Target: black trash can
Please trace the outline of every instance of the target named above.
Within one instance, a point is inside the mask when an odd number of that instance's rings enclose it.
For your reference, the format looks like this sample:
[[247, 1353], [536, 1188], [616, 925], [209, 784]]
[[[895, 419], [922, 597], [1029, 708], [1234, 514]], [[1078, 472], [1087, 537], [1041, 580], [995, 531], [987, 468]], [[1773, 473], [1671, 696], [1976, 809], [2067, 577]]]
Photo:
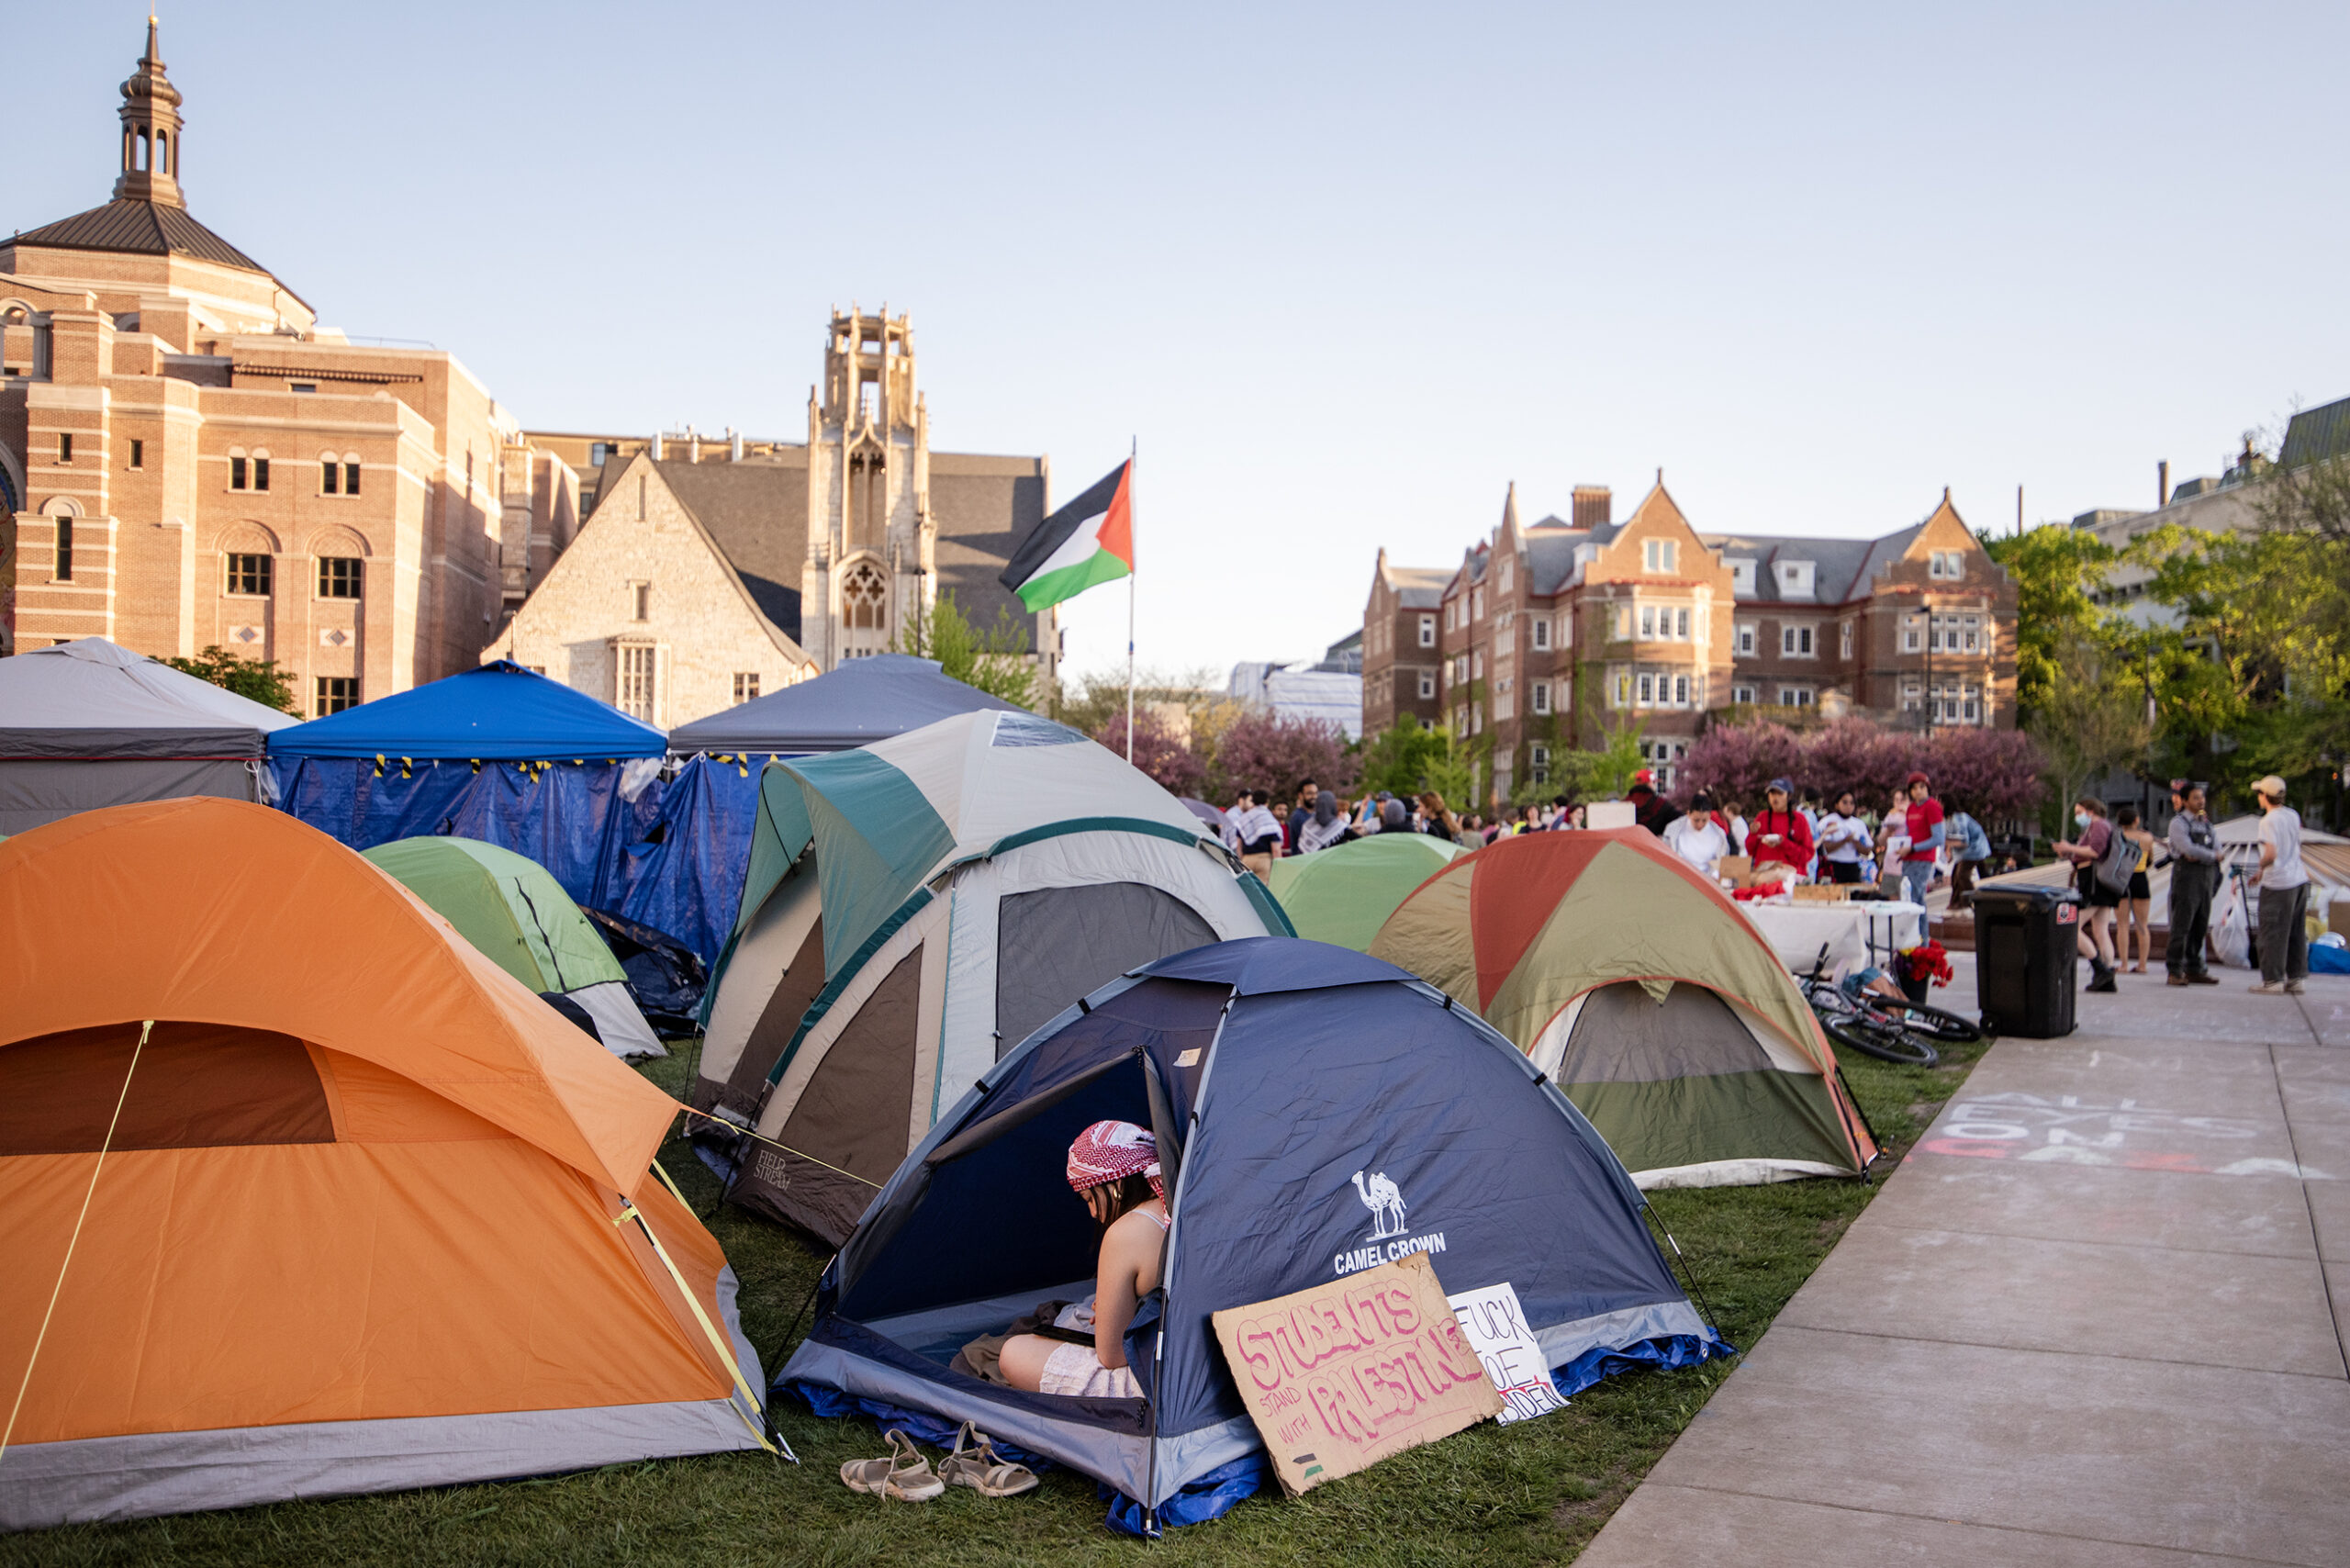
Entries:
[[1977, 887], [1974, 895], [1978, 1004], [1983, 1023], [2002, 1035], [2042, 1038], [2065, 1036], [2074, 1031], [2079, 904], [2072, 889]]

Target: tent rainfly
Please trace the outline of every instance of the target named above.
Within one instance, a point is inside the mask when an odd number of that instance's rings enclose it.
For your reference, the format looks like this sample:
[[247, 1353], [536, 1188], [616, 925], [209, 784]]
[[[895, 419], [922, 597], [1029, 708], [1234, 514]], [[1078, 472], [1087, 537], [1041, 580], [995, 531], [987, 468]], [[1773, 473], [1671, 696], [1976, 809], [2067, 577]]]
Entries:
[[632, 999], [626, 974], [597, 929], [543, 868], [520, 856], [478, 840], [444, 836], [405, 839], [367, 850], [364, 857], [420, 898], [485, 955], [544, 999], [577, 1009], [605, 1048], [623, 1058], [667, 1055]]
[[1413, 890], [1462, 852], [1458, 845], [1436, 835], [1406, 833], [1382, 833], [1308, 854], [1283, 857], [1273, 862], [1267, 883], [1301, 936], [1366, 951], [1384, 921]]
[[267, 736], [297, 723], [294, 718], [102, 639], [93, 636], [0, 659], [0, 833], [19, 833], [80, 811], [172, 797], [206, 796], [250, 801], [260, 799], [259, 776]]
[[1139, 963], [1227, 937], [1290, 932], [1277, 904], [1194, 817], [1152, 780], [1079, 733], [1022, 711], [965, 713], [865, 748], [767, 765], [740, 919], [705, 1002], [707, 1032], [692, 1100], [759, 1133], [731, 1169], [730, 1197], [836, 1242], [847, 1236], [877, 1187], [953, 1098], [1038, 1026], [1096, 986]]
[[[861, 1409], [939, 1441], [968, 1418], [1002, 1440], [1070, 1465], [1118, 1491], [1111, 1523], [1136, 1531], [1212, 1518], [1254, 1489], [1266, 1469], [1260, 1442], [1211, 1329], [1216, 1309], [1278, 1298], [1413, 1253], [1426, 1253], [1449, 1292], [1510, 1282], [1558, 1388], [1570, 1394], [1625, 1368], [1684, 1366], [1729, 1350], [1679, 1287], [1643, 1221], [1644, 1199], [1590, 1123], [1491, 1026], [1401, 970], [1347, 948], [1260, 937], [1206, 947], [1151, 963], [1064, 1010], [948, 1109], [898, 1169], [821, 1281], [814, 1325], [778, 1380], [829, 1416]], [[1128, 1330], [1125, 1349], [1144, 1398], [1062, 1398], [979, 1381], [953, 1368], [957, 1350], [1048, 1299], [1078, 1299], [1091, 1288], [1101, 1233], [1066, 1182], [1068, 1145], [1090, 1123], [1114, 1117], [1152, 1130], [1169, 1202], [1162, 1289]]]
[[650, 1168], [677, 1105], [581, 1034], [392, 879], [318, 832], [257, 804], [177, 799], [82, 813], [0, 844], [0, 1374], [21, 1398], [0, 1469], [0, 1529], [21, 1529], [509, 1477], [767, 1445], [756, 1359], [734, 1323], [735, 1281], [717, 1243]]
[[1454, 860], [1404, 900], [1371, 943], [1370, 954], [1403, 965], [1483, 1014], [1572, 1098], [1644, 1188], [1744, 1184], [1863, 1171], [1877, 1154], [1873, 1138], [1840, 1078], [1832, 1050], [1808, 1004], [1767, 943], [1719, 891], [1643, 829], [1518, 834]]

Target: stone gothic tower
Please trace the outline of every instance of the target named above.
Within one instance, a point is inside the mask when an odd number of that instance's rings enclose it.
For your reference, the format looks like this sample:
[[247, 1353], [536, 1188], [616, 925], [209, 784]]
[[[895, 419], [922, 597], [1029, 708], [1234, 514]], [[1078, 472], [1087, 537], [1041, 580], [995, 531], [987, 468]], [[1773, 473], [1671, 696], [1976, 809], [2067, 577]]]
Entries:
[[823, 669], [892, 647], [910, 620], [928, 610], [936, 595], [935, 525], [928, 502], [929, 459], [926, 412], [916, 386], [914, 350], [908, 315], [864, 314], [854, 306], [849, 313], [834, 312], [827, 338], [823, 383], [811, 391], [809, 406], [808, 554], [803, 569], [800, 644]]

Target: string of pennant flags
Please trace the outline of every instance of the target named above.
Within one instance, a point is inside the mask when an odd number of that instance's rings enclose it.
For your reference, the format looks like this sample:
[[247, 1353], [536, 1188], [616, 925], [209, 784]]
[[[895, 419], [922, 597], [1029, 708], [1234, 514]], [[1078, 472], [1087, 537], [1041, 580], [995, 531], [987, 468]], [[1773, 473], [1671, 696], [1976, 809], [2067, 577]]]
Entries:
[[[374, 759], [373, 777], [379, 778], [386, 777], [388, 770], [397, 767], [399, 778], [413, 778], [414, 761], [412, 757], [377, 754]], [[734, 766], [740, 778], [751, 777], [751, 767], [759, 759], [749, 754], [708, 754], [714, 763]], [[524, 771], [533, 784], [550, 768], [560, 766], [560, 759], [551, 760], [516, 760], [511, 765]], [[471, 773], [478, 777], [485, 760], [472, 757], [469, 761]], [[572, 766], [587, 767], [588, 758], [573, 758]], [[606, 766], [619, 766], [619, 758], [606, 758]], [[770, 753], [766, 761], [780, 760], [779, 754]], [[438, 759], [427, 758], [426, 767], [437, 767]]]

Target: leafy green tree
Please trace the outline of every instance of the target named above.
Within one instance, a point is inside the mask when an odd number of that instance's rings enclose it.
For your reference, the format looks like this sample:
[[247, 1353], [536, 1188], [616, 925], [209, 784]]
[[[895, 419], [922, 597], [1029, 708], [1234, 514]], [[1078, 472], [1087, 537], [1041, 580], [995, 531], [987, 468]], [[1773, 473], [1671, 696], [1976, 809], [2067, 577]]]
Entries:
[[195, 658], [169, 657], [160, 662], [254, 701], [297, 717], [293, 674], [279, 669], [274, 660], [249, 660], [217, 645], [207, 645]]
[[2097, 779], [2115, 768], [2143, 762], [2153, 739], [2146, 690], [2138, 675], [2098, 637], [2076, 633], [2054, 649], [2047, 693], [2024, 726], [2048, 760], [2044, 775], [2053, 788], [2045, 803], [2063, 821], [2075, 800]]
[[2086, 530], [2059, 525], [2046, 525], [2018, 534], [1980, 536], [1987, 554], [2009, 572], [2018, 588], [2017, 634], [2017, 700], [2020, 719], [2026, 724], [2056, 697], [2062, 651], [2071, 644], [2103, 643], [2113, 617], [2092, 600], [2118, 554]]
[[984, 632], [975, 628], [949, 593], [942, 593], [928, 612], [914, 619], [901, 632], [898, 651], [936, 660], [944, 674], [1018, 706], [1032, 709], [1037, 706], [1044, 687], [1039, 668], [1027, 651], [1028, 633], [1005, 605], [999, 608], [995, 623]]

